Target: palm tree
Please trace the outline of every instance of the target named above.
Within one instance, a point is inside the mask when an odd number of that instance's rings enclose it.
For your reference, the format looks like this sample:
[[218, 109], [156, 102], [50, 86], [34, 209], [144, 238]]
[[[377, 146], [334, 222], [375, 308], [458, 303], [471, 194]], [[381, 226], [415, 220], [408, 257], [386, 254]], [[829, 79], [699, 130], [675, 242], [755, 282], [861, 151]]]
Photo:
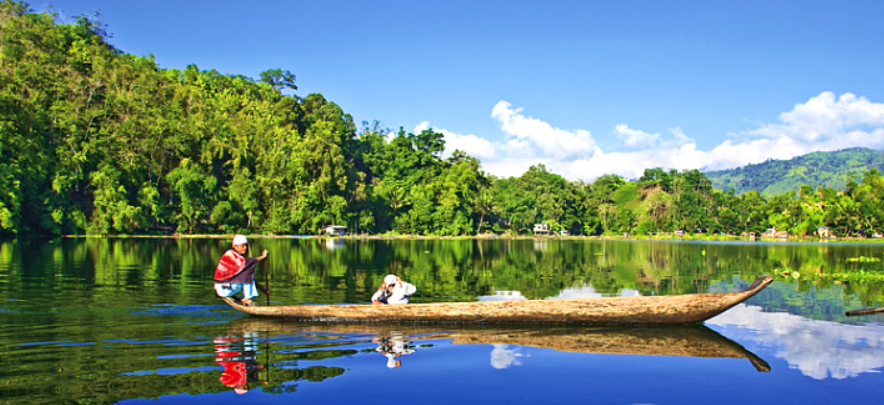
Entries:
[[477, 236], [481, 234], [481, 230], [484, 222], [484, 216], [488, 213], [497, 212], [497, 207], [493, 197], [493, 195], [489, 189], [483, 188], [473, 200], [473, 206], [476, 211], [481, 213], [481, 215], [477, 232]]

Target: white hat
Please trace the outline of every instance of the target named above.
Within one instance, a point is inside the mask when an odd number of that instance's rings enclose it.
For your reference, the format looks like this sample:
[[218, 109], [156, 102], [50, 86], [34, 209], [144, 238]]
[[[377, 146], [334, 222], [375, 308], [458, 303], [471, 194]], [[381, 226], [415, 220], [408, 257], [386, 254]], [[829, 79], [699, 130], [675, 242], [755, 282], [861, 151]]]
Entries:
[[249, 244], [247, 238], [243, 235], [235, 235], [232, 244], [234, 246]]
[[395, 284], [397, 281], [397, 276], [390, 274], [392, 275], [389, 275], [385, 276], [384, 280], [384, 284], [387, 285]]

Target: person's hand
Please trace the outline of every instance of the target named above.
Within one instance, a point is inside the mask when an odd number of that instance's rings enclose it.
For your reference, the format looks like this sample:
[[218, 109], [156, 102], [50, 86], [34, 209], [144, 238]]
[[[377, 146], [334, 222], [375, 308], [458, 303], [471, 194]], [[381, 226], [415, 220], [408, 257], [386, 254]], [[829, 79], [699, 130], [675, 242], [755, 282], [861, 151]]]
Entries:
[[261, 259], [263, 259], [267, 257], [269, 253], [268, 250], [264, 249], [260, 258]]
[[397, 275], [396, 280], [397, 278], [397, 283], [402, 283], [401, 277], [398, 277]]
[[378, 305], [383, 304], [379, 301], [372, 301], [372, 305]]

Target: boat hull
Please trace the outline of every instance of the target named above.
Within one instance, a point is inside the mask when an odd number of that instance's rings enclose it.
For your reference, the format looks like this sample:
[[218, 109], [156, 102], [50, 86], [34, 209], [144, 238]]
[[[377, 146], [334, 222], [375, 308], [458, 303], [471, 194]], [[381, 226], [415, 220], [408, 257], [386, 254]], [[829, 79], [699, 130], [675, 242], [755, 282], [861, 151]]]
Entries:
[[612, 326], [635, 325], [661, 326], [699, 323], [717, 315], [755, 295], [772, 282], [772, 277], [758, 277], [747, 289], [738, 292], [636, 297], [615, 297], [559, 300], [495, 301], [393, 305], [311, 305], [246, 307], [230, 298], [223, 299], [239, 311], [255, 316], [281, 317], [308, 322], [403, 324], [433, 323], [452, 324], [518, 324], [595, 325]]

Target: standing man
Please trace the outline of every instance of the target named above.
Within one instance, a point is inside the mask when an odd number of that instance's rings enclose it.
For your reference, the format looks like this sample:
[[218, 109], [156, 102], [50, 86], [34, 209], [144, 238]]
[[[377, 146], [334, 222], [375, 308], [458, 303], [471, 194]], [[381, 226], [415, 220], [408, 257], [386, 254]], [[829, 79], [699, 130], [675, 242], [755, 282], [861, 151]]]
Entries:
[[247, 306], [254, 306], [258, 305], [253, 300], [258, 294], [254, 276], [255, 269], [258, 262], [266, 258], [268, 254], [267, 249], [263, 250], [262, 255], [257, 258], [247, 258], [243, 256], [248, 249], [248, 239], [242, 235], [235, 235], [232, 245], [232, 249], [228, 250], [221, 258], [216, 269], [214, 280], [214, 285], [217, 295], [221, 297], [231, 297], [239, 291], [243, 292], [242, 303]]

